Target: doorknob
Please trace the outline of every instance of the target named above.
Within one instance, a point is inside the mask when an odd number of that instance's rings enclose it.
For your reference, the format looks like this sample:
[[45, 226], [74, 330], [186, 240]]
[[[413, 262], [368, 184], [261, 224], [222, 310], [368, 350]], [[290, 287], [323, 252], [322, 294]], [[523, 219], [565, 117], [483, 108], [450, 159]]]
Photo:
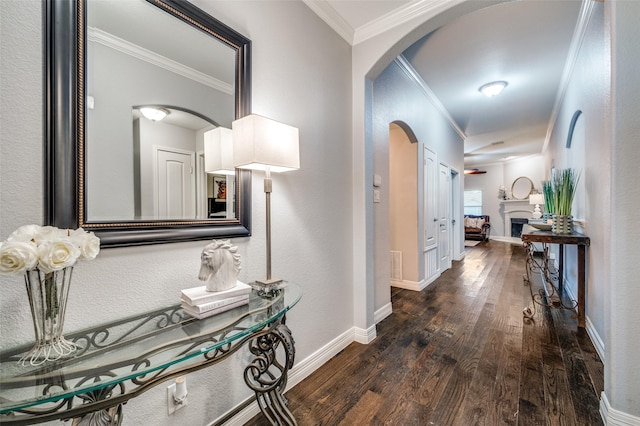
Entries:
[[438, 220], [439, 219], [435, 218], [434, 217], [433, 222], [437, 222]]

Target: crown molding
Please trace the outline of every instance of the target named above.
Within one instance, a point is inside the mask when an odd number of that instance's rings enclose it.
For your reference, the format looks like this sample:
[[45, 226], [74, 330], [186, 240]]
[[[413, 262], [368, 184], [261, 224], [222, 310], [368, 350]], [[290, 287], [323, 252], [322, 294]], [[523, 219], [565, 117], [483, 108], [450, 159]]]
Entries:
[[427, 98], [446, 121], [451, 125], [454, 131], [464, 140], [468, 137], [456, 122], [452, 116], [423, 79], [405, 57], [401, 54], [395, 59], [395, 63], [421, 88]]
[[234, 95], [235, 91], [233, 85], [227, 83], [175, 61], [144, 48], [99, 29], [92, 27], [87, 27], [87, 39], [91, 42], [95, 42], [156, 66], [192, 80], [196, 82], [229, 95]]
[[454, 4], [460, 3], [466, 0], [420, 0], [406, 4], [374, 20], [355, 29], [332, 7], [328, 1], [322, 0], [302, 0], [308, 7], [344, 39], [352, 46], [363, 42], [396, 27], [404, 24], [417, 17], [425, 15], [434, 15], [450, 7]]
[[354, 29], [349, 24], [327, 1], [319, 0], [302, 0], [310, 9], [334, 30], [338, 34], [352, 46], [354, 43]]
[[355, 29], [352, 45], [358, 44], [383, 33], [398, 26], [406, 24], [407, 22], [420, 16], [428, 15], [432, 16], [464, 0], [420, 0], [415, 2], [409, 3], [390, 12], [376, 19]]

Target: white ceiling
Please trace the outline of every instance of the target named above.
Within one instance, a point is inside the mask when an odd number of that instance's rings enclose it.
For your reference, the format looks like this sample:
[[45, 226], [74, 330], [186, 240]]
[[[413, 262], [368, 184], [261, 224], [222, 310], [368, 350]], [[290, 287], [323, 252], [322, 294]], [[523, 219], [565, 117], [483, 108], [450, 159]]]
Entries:
[[[403, 53], [404, 58], [422, 79], [452, 119], [452, 124], [465, 140], [465, 167], [475, 167], [509, 160], [515, 157], [541, 153], [554, 112], [554, 106], [561, 95], [572, 52], [578, 42], [573, 39], [580, 15], [582, 0], [520, 0], [489, 7], [461, 17], [426, 35]], [[304, 0], [306, 4], [351, 44], [356, 44], [402, 22], [429, 5], [434, 0]], [[507, 80], [509, 84], [502, 94], [488, 99], [477, 90], [481, 85], [494, 80]]]

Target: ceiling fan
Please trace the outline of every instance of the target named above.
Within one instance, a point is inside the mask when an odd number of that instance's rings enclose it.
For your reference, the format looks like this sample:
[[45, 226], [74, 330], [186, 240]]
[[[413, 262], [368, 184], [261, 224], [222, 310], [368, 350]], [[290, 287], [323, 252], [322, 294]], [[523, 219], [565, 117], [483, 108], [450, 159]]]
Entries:
[[486, 173], [486, 170], [481, 170], [477, 168], [473, 168], [475, 169], [465, 169], [464, 172], [465, 175], [484, 174]]

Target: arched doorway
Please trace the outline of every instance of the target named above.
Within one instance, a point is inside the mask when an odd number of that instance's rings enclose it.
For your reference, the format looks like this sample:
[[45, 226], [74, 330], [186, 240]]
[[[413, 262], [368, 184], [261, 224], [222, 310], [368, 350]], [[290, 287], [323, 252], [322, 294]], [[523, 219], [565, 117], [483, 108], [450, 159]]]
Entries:
[[419, 212], [418, 203], [418, 143], [410, 128], [402, 122], [394, 122], [389, 125], [389, 226], [390, 232], [391, 286], [403, 288], [414, 288], [419, 286], [420, 275], [419, 270], [419, 238], [418, 217]]

